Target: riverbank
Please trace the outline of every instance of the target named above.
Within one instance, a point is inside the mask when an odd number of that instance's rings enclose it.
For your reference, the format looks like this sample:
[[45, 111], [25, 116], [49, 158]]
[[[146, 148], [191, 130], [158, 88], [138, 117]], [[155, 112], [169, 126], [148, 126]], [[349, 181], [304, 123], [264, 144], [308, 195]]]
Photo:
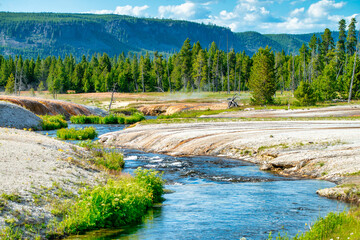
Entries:
[[358, 189], [360, 182], [360, 141], [358, 137], [360, 133], [360, 121], [267, 121], [243, 122], [213, 122], [178, 124], [138, 125], [120, 132], [110, 133], [100, 136], [101, 141], [108, 145], [127, 148], [131, 148], [180, 156], [185, 155], [200, 155], [223, 156], [241, 159], [258, 164], [262, 170], [268, 170], [282, 175], [321, 179], [337, 183], [339, 187], [317, 191], [323, 196], [359, 203], [360, 196]]
[[47, 231], [46, 227], [56, 217], [56, 207], [79, 195], [80, 192], [89, 187], [93, 187], [102, 183], [106, 180], [106, 175], [92, 166], [86, 159], [90, 157], [89, 153], [82, 148], [37, 133], [14, 129], [0, 128], [0, 173], [0, 229], [11, 231], [15, 231], [13, 227], [17, 226], [17, 230], [23, 232], [23, 238], [34, 239], [44, 239]]

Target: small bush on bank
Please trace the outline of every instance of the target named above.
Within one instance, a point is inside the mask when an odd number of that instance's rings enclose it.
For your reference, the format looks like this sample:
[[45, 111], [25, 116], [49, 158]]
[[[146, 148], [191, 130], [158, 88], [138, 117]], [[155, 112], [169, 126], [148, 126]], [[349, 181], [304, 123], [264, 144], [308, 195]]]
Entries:
[[299, 101], [295, 102], [296, 105], [305, 106], [311, 106], [316, 105], [316, 95], [314, 90], [310, 83], [301, 81], [300, 85], [294, 93], [294, 95], [297, 99]]
[[95, 131], [97, 130], [93, 127], [85, 127], [87, 128], [76, 130], [78, 129], [73, 128], [65, 129], [61, 129], [57, 130], [57, 137], [64, 140], [80, 140], [93, 139], [99, 134]]
[[93, 142], [89, 140], [90, 141], [83, 141], [78, 145], [85, 148], [90, 151], [94, 157], [92, 161], [92, 163], [98, 166], [101, 166], [109, 170], [121, 171], [124, 167], [125, 163], [123, 156], [123, 154], [114, 150], [105, 150], [101, 144], [97, 142]]
[[52, 130], [56, 129], [67, 128], [68, 126], [68, 124], [64, 116], [62, 115], [57, 115], [53, 116], [49, 115], [40, 116], [40, 118], [43, 120], [41, 126], [43, 130]]
[[125, 117], [125, 124], [133, 124], [137, 122], [139, 122], [143, 120], [145, 120], [145, 119], [144, 115], [140, 114], [133, 114], [135, 115]]
[[115, 151], [111, 151], [109, 152], [104, 152], [102, 153], [102, 157], [98, 157], [95, 161], [95, 164], [103, 166], [108, 169], [118, 171], [124, 168], [125, 162], [121, 153]]
[[72, 234], [80, 233], [85, 231], [107, 227], [119, 227], [131, 223], [140, 221], [146, 212], [156, 201], [162, 197], [156, 194], [163, 194], [157, 189], [163, 186], [163, 181], [157, 171], [138, 169], [135, 173], [135, 177], [124, 177], [117, 181], [110, 179], [106, 185], [96, 187], [83, 194], [75, 204], [69, 209], [62, 222], [58, 223], [54, 223], [50, 229], [48, 237], [50, 238], [57, 235]]
[[102, 118], [98, 116], [90, 115], [92, 116], [78, 115], [76, 116], [72, 116], [70, 119], [71, 123], [76, 124], [101, 124], [101, 122]]
[[112, 109], [111, 112], [115, 114], [123, 114], [127, 116], [130, 116], [136, 114], [141, 114], [141, 112], [135, 108], [119, 108], [117, 109]]
[[70, 119], [71, 123], [78, 124], [132, 124], [140, 121], [145, 120], [145, 118], [142, 114], [138, 113], [135, 114], [130, 116], [125, 116], [121, 114], [115, 114], [117, 115], [111, 114], [109, 115], [104, 117], [94, 116], [88, 116], [82, 115], [72, 116]]
[[118, 119], [116, 115], [112, 115], [113, 114], [103, 117], [102, 122], [102, 124], [116, 124], [118, 123]]

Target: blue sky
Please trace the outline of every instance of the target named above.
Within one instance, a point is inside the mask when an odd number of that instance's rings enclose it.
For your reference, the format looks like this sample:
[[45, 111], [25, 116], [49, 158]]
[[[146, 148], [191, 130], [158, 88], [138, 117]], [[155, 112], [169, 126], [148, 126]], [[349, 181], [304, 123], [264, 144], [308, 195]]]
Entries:
[[126, 0], [63, 0], [59, 1], [43, 0], [0, 0], [0, 11], [23, 12], [55, 12], [78, 13], [117, 14], [131, 15], [139, 17], [166, 18], [186, 20], [206, 23], [210, 23], [231, 28], [234, 32], [253, 31], [257, 31], [261, 33], [298, 33], [321, 32], [326, 28], [337, 31], [338, 21], [343, 18], [349, 23], [351, 18], [356, 17], [360, 22], [360, 0], [281, 0], [277, 1], [271, 0], [134, 0], [130, 1]]

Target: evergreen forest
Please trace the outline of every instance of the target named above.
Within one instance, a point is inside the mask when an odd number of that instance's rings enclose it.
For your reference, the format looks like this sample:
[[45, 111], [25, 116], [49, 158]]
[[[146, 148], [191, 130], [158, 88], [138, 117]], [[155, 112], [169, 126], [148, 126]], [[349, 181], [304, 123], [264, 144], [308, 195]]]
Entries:
[[275, 100], [274, 96], [277, 91], [292, 91], [302, 105], [310, 105], [318, 102], [336, 99], [360, 99], [360, 61], [357, 55], [357, 46], [358, 42], [355, 17], [349, 24], [344, 20], [339, 21], [338, 35], [335, 41], [331, 31], [327, 28], [319, 37], [314, 33], [309, 42], [303, 43], [297, 55], [280, 51], [275, 51], [270, 47], [260, 48], [251, 56], [244, 51], [236, 52], [233, 47], [222, 51], [214, 41], [207, 47], [201, 45], [199, 41], [193, 43], [188, 37], [183, 44], [180, 50], [171, 54], [164, 54], [158, 51], [141, 53], [131, 52], [110, 56], [106, 53], [87, 55], [77, 58], [71, 54], [64, 57], [54, 56], [27, 58], [21, 55], [11, 56], [0, 56], [0, 88], [9, 93], [17, 94], [21, 91], [32, 89], [40, 91], [47, 90], [55, 96], [59, 93], [74, 92], [79, 93], [116, 91], [121, 92], [146, 92], [161, 91], [168, 92], [181, 91], [185, 92], [208, 91], [214, 92], [225, 91], [242, 91], [251, 90], [253, 94], [253, 101], [260, 104], [272, 104]]

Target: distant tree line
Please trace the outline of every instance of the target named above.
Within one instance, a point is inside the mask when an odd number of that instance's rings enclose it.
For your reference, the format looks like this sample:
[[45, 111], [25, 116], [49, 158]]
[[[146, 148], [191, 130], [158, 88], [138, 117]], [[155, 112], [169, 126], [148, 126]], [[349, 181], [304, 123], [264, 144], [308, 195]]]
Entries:
[[65, 93], [70, 90], [79, 93], [112, 91], [114, 87], [117, 92], [145, 92], [162, 91], [167, 92], [182, 91], [187, 92], [202, 91], [223, 92], [252, 90], [253, 94], [253, 100], [258, 103], [265, 104], [273, 103], [276, 90], [284, 91], [291, 90], [306, 104], [338, 98], [347, 98], [351, 88], [351, 98], [360, 100], [360, 69], [359, 58], [355, 61], [357, 50], [356, 21], [354, 17], [348, 27], [344, 19], [339, 22], [339, 39], [335, 44], [330, 30], [326, 29], [320, 38], [313, 36], [308, 44], [303, 44], [297, 56], [293, 53], [287, 54], [283, 51], [274, 53], [270, 48], [260, 49], [251, 57], [242, 52], [236, 52], [231, 49], [227, 51], [220, 50], [214, 41], [209, 48], [203, 48], [199, 42], [191, 44], [190, 39], [186, 39], [180, 51], [169, 56], [165, 56], [157, 52], [140, 55], [129, 53], [116, 56], [110, 58], [107, 54], [96, 54], [89, 58], [83, 56], [81, 61], [76, 61], [75, 56], [69, 55], [64, 58], [50, 56], [44, 59], [23, 59], [21, 55], [6, 58], [0, 55], [0, 88], [4, 89], [9, 93], [15, 93], [32, 88], [39, 90], [49, 90], [52, 94]]

